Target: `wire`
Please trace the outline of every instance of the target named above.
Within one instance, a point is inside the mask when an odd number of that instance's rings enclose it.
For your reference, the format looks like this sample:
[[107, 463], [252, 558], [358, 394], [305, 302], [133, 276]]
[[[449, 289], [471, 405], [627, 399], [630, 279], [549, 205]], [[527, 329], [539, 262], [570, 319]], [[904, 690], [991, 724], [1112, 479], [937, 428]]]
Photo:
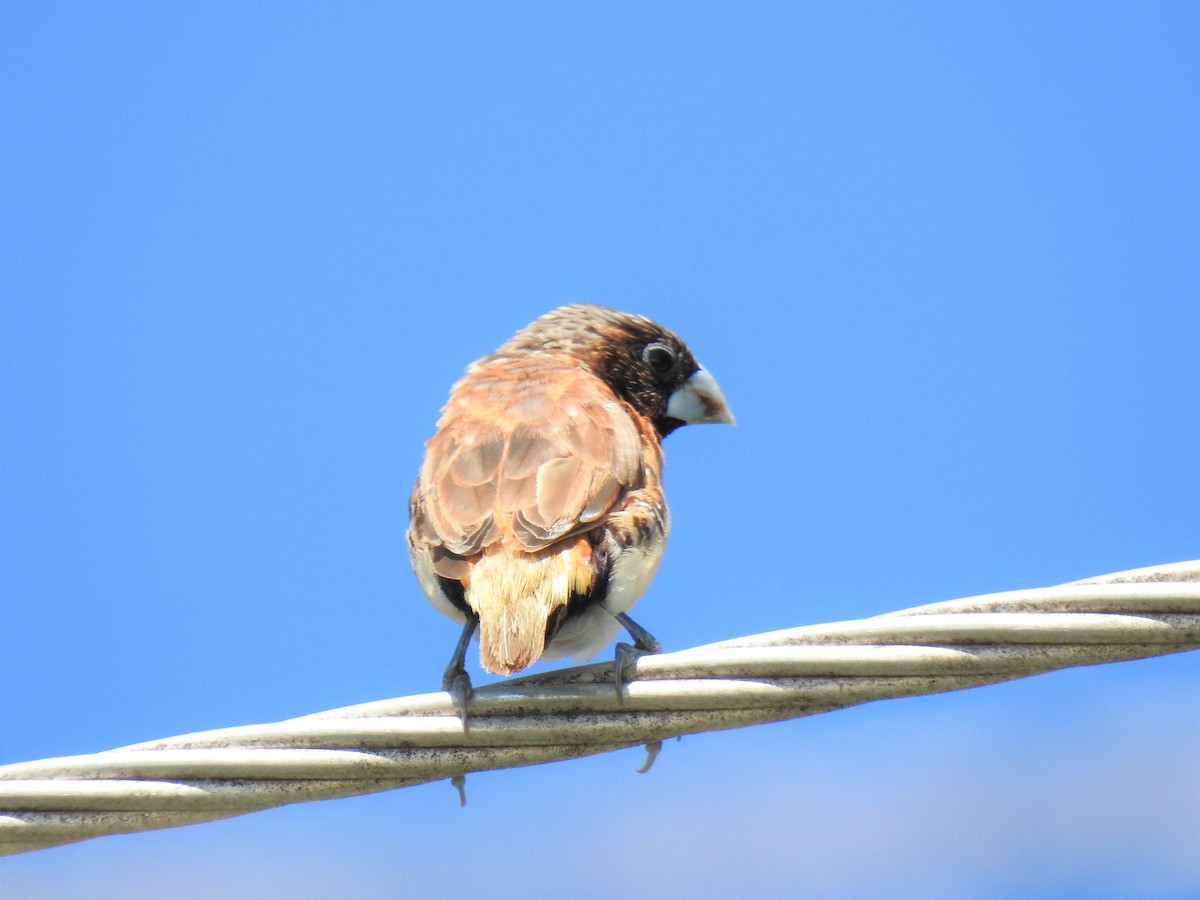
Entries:
[[1001, 682], [1063, 668], [1156, 656], [1200, 648], [1200, 560], [1124, 572], [1055, 587], [993, 594], [909, 609], [868, 619], [787, 629], [636, 660], [636, 678], [616, 693], [611, 663], [570, 668], [477, 688], [462, 722], [445, 692], [371, 702], [271, 724], [234, 727], [157, 740], [100, 753], [0, 766], [0, 855], [20, 853], [100, 836], [200, 823], [297, 802], [361, 795], [445, 778], [460, 788], [466, 773], [538, 764], [647, 745], [647, 768], [660, 742], [670, 737], [785, 720], [883, 699], [929, 694]]

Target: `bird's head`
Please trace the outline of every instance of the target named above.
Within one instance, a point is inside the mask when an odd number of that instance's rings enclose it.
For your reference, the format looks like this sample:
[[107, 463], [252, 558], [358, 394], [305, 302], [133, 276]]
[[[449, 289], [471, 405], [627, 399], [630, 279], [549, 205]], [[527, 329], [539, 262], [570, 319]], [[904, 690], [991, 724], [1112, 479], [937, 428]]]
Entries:
[[514, 353], [544, 352], [567, 355], [605, 381], [617, 395], [652, 422], [661, 439], [684, 424], [733, 423], [734, 419], [717, 381], [700, 365], [684, 342], [671, 331], [645, 317], [590, 304], [577, 304], [558, 308], [536, 319], [497, 350], [498, 356]]

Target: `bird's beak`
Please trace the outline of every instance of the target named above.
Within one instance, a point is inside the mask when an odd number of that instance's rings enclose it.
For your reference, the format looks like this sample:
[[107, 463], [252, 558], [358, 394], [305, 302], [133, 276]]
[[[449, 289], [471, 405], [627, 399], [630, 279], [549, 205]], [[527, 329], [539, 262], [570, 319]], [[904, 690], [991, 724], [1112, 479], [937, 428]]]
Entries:
[[735, 420], [715, 379], [701, 366], [669, 396], [665, 416], [687, 424], [716, 423], [734, 424]]

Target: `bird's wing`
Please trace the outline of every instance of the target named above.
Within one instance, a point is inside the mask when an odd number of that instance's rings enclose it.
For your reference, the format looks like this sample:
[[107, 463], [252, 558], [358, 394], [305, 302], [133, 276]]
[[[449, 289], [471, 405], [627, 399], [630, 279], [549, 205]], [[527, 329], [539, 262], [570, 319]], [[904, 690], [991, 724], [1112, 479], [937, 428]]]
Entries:
[[[475, 367], [455, 386], [432, 438], [413, 495], [414, 522], [429, 543], [459, 557], [471, 556], [498, 542], [514, 549], [535, 552], [588, 527], [611, 510], [625, 492], [641, 486], [643, 441], [630, 410], [597, 377], [567, 361], [541, 356], [522, 359], [500, 358]], [[443, 574], [453, 577], [454, 561], [448, 561]]]

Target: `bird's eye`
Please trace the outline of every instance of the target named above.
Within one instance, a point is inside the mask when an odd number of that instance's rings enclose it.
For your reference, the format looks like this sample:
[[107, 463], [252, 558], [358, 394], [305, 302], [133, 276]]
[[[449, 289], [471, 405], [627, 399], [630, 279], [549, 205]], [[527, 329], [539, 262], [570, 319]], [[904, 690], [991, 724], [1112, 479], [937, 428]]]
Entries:
[[643, 351], [642, 358], [650, 367], [655, 374], [663, 376], [671, 372], [676, 363], [676, 354], [671, 348], [664, 344], [656, 342], [647, 345]]

